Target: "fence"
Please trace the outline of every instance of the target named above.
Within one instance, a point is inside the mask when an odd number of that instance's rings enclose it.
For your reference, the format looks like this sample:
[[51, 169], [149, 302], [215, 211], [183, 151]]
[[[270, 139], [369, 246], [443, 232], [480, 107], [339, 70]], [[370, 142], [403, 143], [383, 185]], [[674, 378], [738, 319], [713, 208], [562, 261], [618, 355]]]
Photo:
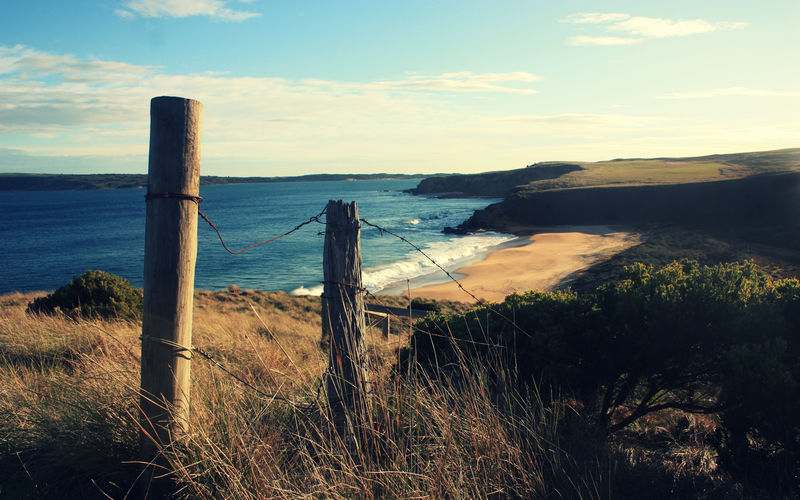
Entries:
[[[199, 208], [202, 199], [199, 195], [201, 103], [176, 97], [157, 97], [151, 101], [151, 130], [146, 221], [141, 372], [141, 454], [144, 462], [153, 465], [160, 448], [178, 441], [185, 432], [188, 419], [192, 355], [197, 354], [254, 391], [273, 399], [283, 399], [277, 395], [267, 394], [239, 377], [203, 349], [192, 345], [192, 314], [198, 222], [198, 215], [215, 231], [223, 247], [231, 254], [237, 254], [290, 235], [311, 223], [323, 224], [321, 218], [325, 215], [324, 275], [322, 301], [322, 338], [329, 344], [329, 360], [325, 383], [330, 418], [341, 437], [354, 441], [361, 430], [353, 422], [370, 422], [370, 379], [364, 351], [365, 315], [381, 323], [384, 336], [388, 337], [392, 318], [398, 323], [407, 312], [408, 321], [421, 314], [410, 307], [402, 312], [384, 305], [379, 298], [363, 287], [361, 279], [360, 231], [365, 227], [390, 235], [419, 252], [439, 269], [476, 303], [482, 302], [421, 248], [402, 236], [358, 216], [357, 204], [331, 200], [321, 212], [282, 234], [235, 251], [227, 246], [219, 229]], [[370, 311], [365, 308], [365, 296], [378, 304]], [[153, 479], [152, 469], [143, 479]]]

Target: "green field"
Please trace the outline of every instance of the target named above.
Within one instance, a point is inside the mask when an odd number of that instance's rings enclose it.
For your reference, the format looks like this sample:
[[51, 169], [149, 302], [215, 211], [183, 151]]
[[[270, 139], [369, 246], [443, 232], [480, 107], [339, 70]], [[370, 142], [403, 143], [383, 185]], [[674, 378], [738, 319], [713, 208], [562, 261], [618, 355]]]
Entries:
[[[583, 168], [552, 179], [546, 179], [529, 183], [519, 187], [526, 191], [536, 192], [545, 190], [590, 187], [671, 184], [726, 180], [762, 174], [770, 174], [800, 171], [800, 147], [763, 152], [744, 153], [685, 158], [624, 159], [596, 162], [573, 162]], [[536, 168], [551, 165], [551, 161], [527, 167]]]

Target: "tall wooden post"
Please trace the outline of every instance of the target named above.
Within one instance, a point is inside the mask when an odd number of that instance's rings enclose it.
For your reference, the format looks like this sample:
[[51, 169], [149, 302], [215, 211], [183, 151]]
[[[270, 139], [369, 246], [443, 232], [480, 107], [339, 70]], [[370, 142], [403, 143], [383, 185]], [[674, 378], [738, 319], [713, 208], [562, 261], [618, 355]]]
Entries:
[[153, 460], [160, 445], [167, 445], [186, 430], [189, 406], [192, 317], [195, 266], [197, 246], [197, 225], [199, 194], [201, 121], [202, 105], [199, 101], [175, 97], [156, 97], [151, 100], [151, 121], [145, 242], [144, 283], [144, 300], [141, 361], [142, 457], [145, 461]]
[[323, 337], [329, 340], [329, 371], [326, 383], [331, 417], [340, 435], [349, 437], [348, 442], [356, 435], [362, 435], [371, 426], [368, 396], [369, 388], [364, 339], [365, 326], [364, 315], [364, 302], [361, 271], [360, 232], [357, 204], [330, 200], [327, 206], [326, 227], [323, 262], [324, 272], [324, 286], [322, 305]]

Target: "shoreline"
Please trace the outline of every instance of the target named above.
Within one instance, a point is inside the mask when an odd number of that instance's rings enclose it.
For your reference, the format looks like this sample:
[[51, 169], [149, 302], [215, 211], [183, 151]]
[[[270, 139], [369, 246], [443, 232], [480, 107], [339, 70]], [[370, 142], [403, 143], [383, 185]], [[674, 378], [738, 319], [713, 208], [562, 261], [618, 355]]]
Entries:
[[[518, 228], [517, 232], [522, 242], [493, 251], [477, 262], [462, 267], [450, 273], [458, 278], [463, 287], [482, 300], [500, 302], [508, 295], [515, 292], [523, 292], [534, 289], [549, 291], [557, 288], [574, 274], [641, 242], [645, 236], [629, 227], [603, 225], [599, 226], [563, 226]], [[474, 302], [473, 298], [459, 288], [455, 282], [449, 282], [412, 288], [412, 297], [465, 302]]]
[[[580, 226], [514, 227], [513, 232], [517, 237], [487, 248], [485, 252], [468, 259], [459, 267], [449, 272], [469, 291], [482, 300], [499, 302], [512, 293], [536, 289], [548, 291], [560, 287], [574, 274], [587, 268], [643, 241], [644, 235], [630, 227], [604, 225], [596, 226]], [[410, 287], [412, 297], [471, 303], [475, 300], [462, 290], [440, 270], [433, 273], [390, 284], [374, 293], [384, 295], [405, 295]], [[13, 290], [0, 294], [5, 295], [17, 293], [51, 293], [43, 290], [29, 291]], [[197, 291], [221, 291], [227, 288], [210, 289], [196, 288]], [[307, 295], [286, 291], [291, 295]]]

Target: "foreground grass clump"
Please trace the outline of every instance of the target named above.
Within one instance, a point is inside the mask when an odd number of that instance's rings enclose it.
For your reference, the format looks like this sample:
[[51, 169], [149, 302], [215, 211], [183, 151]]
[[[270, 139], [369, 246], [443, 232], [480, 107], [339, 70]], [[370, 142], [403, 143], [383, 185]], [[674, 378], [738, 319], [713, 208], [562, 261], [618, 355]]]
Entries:
[[[404, 374], [393, 373], [399, 348], [408, 338], [393, 335], [389, 343], [377, 331], [367, 340], [373, 384], [373, 426], [363, 432], [356, 449], [343, 443], [330, 424], [320, 383], [328, 359], [320, 348], [319, 299], [281, 294], [234, 290], [196, 293], [194, 343], [260, 391], [254, 392], [197, 356], [193, 368], [191, 431], [180, 446], [163, 450], [176, 498], [294, 498], [311, 496], [331, 498], [442, 497], [485, 498], [497, 495], [526, 498], [547, 496], [557, 490], [592, 497], [605, 479], [605, 465], [595, 452], [603, 446], [569, 438], [567, 428], [581, 429], [581, 421], [569, 403], [543, 408], [534, 392], [491, 392], [485, 373], [465, 366], [459, 386], [449, 379], [432, 378], [410, 366]], [[0, 492], [0, 498], [133, 498], [131, 488], [139, 471], [138, 448], [139, 323], [119, 320], [74, 320], [61, 316], [31, 316], [23, 310], [32, 297], [19, 294], [0, 298]], [[587, 460], [571, 454], [570, 447], [577, 443], [592, 450]]]
[[137, 320], [141, 318], [143, 305], [143, 299], [141, 290], [132, 287], [128, 280], [116, 275], [102, 271], [88, 270], [79, 277], [74, 278], [71, 282], [46, 296], [37, 298], [28, 305], [28, 312], [51, 314], [61, 313], [74, 318], [115, 318]]

